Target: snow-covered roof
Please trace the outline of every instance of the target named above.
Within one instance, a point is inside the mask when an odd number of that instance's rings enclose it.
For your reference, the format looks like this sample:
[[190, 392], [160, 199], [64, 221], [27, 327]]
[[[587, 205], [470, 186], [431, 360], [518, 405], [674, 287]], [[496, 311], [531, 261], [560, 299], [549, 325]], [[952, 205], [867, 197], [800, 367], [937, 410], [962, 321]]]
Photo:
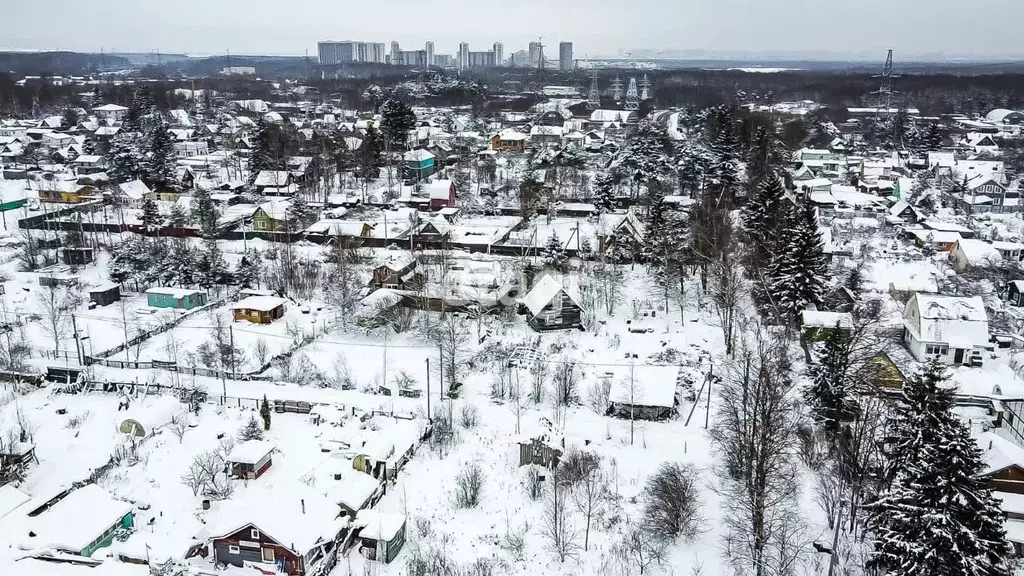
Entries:
[[435, 155], [424, 149], [419, 149], [406, 152], [403, 156], [403, 160], [408, 162], [412, 161], [415, 162], [420, 162], [435, 158]]
[[271, 486], [267, 485], [251, 486], [240, 494], [218, 504], [211, 534], [218, 537], [230, 535], [250, 524], [267, 536], [300, 555], [304, 555], [321, 542], [333, 540], [345, 526], [346, 520], [341, 518], [338, 506], [319, 492], [300, 482], [293, 482], [286, 485]]
[[955, 153], [951, 152], [945, 152], [929, 151], [927, 160], [928, 160], [928, 168], [941, 167], [947, 167], [951, 168], [956, 164], [955, 157]]
[[74, 161], [74, 163], [81, 164], [91, 164], [96, 163], [103, 159], [103, 157], [99, 155], [79, 155]]
[[979, 265], [995, 261], [1001, 260], [1001, 255], [997, 249], [992, 245], [982, 240], [972, 239], [962, 239], [958, 241], [955, 249], [962, 253], [970, 264]]
[[[565, 289], [562, 283], [552, 275], [546, 275], [541, 278], [527, 294], [522, 298], [521, 303], [535, 316], [540, 313], [543, 308], [548, 305], [557, 294]], [[567, 294], [576, 301], [572, 294], [566, 291]]]
[[184, 406], [175, 396], [155, 396], [138, 401], [133, 402], [124, 416], [124, 421], [131, 420], [142, 426], [144, 430], [122, 430], [127, 433], [138, 435], [149, 435], [156, 429], [169, 423], [176, 417], [184, 412]]
[[985, 117], [986, 121], [998, 123], [1004, 122], [1010, 115], [1020, 115], [1020, 112], [1013, 111], [1013, 110], [997, 108], [989, 112]]
[[263, 170], [259, 172], [254, 182], [254, 186], [265, 187], [272, 187], [287, 186], [290, 182], [290, 172], [284, 171]]
[[28, 494], [20, 490], [12, 484], [0, 485], [0, 518], [3, 518], [30, 500], [32, 499]]
[[451, 180], [442, 180], [440, 179], [430, 183], [425, 187], [429, 198], [433, 200], [435, 199], [444, 200], [449, 199], [450, 191], [452, 184], [453, 184]]
[[32, 540], [33, 548], [48, 547], [77, 553], [83, 550], [96, 540], [111, 527], [119, 523], [133, 508], [131, 504], [113, 498], [107, 491], [95, 484], [90, 484], [73, 491], [50, 508], [34, 518], [28, 519], [28, 526], [36, 535]]
[[203, 293], [203, 290], [182, 288], [162, 287], [151, 287], [144, 292], [147, 294], [154, 294], [167, 295], [179, 299], [187, 297], [191, 295]]
[[1024, 448], [991, 431], [981, 433], [978, 437], [978, 443], [985, 456], [985, 467], [981, 474], [986, 475], [994, 473], [1014, 465], [1024, 468]]
[[406, 251], [389, 251], [386, 257], [379, 262], [378, 266], [385, 267], [390, 270], [396, 272], [404, 269], [415, 262], [415, 259], [412, 254]]
[[393, 539], [406, 523], [406, 516], [399, 514], [381, 512], [375, 509], [365, 509], [359, 511], [353, 525], [362, 528], [359, 535], [361, 538], [365, 538], [383, 541], [389, 541]]
[[119, 191], [125, 196], [133, 200], [141, 200], [151, 194], [151, 190], [140, 180], [134, 180], [117, 185], [119, 190]]
[[904, 325], [918, 336], [920, 342], [949, 342], [953, 339], [960, 342], [981, 346], [985, 345], [989, 339], [987, 316], [982, 298], [977, 296], [973, 297], [951, 296], [934, 294], [916, 293], [907, 304], [908, 314], [915, 301], [920, 317], [917, 325], [909, 317], [905, 319]]
[[255, 310], [264, 312], [268, 312], [287, 303], [287, 299], [271, 296], [255, 296], [249, 296], [232, 305], [231, 308], [234, 310]]
[[921, 229], [914, 229], [906, 231], [922, 242], [931, 242], [943, 244], [952, 244], [962, 239], [961, 235], [957, 232], [951, 232], [935, 230]]
[[127, 107], [114, 104], [106, 104], [91, 109], [96, 112], [121, 112], [129, 110]]
[[991, 244], [996, 250], [1003, 251], [1024, 250], [1024, 244], [1018, 242], [1002, 241], [993, 241]]
[[853, 328], [852, 315], [848, 313], [810, 310], [805, 310], [801, 312], [801, 322], [802, 326], [810, 328], [834, 328], [838, 325], [841, 328]]
[[974, 232], [970, 228], [954, 223], [937, 221], [935, 220], [928, 220], [921, 223], [925, 227], [934, 230], [948, 232], [967, 233], [969, 234]]
[[593, 111], [590, 117], [590, 122], [628, 122], [636, 117], [637, 111], [599, 109]]
[[497, 135], [497, 138], [502, 141], [515, 141], [526, 140], [528, 136], [523, 133], [511, 128], [501, 130]]
[[613, 374], [609, 399], [613, 403], [637, 406], [664, 407], [669, 408], [674, 406], [679, 370], [677, 366], [646, 366], [618, 367]]
[[827, 178], [814, 178], [807, 180], [801, 180], [794, 183], [801, 187], [813, 188], [817, 188], [827, 186], [832, 186], [833, 182]]
[[260, 440], [249, 440], [238, 444], [231, 450], [227, 457], [227, 461], [232, 463], [249, 464], [255, 464], [259, 462], [274, 450], [274, 446], [271, 442]]
[[275, 220], [284, 220], [288, 218], [288, 211], [292, 203], [286, 200], [274, 200], [258, 205], [257, 209], [261, 209], [269, 217]]
[[532, 128], [530, 132], [530, 136], [555, 136], [562, 137], [565, 131], [563, 127], [559, 126], [555, 126], [537, 125]]

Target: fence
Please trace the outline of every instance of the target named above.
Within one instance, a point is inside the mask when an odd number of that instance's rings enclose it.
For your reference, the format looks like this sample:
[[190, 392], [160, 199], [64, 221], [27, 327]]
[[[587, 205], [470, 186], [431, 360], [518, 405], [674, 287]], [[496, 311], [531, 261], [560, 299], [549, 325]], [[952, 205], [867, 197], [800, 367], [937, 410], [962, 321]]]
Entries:
[[[174, 396], [185, 402], [193, 400], [205, 401], [212, 397], [221, 405], [234, 405], [240, 408], [250, 407], [258, 410], [263, 398], [223, 395], [211, 395], [206, 392], [201, 392], [189, 387], [180, 387], [155, 383], [121, 382], [111, 381], [91, 380], [84, 383], [82, 387], [82, 392], [94, 392], [109, 393], [136, 398], [140, 396], [161, 395], [167, 395]], [[309, 414], [315, 405], [328, 405], [327, 403], [313, 402], [297, 400], [283, 400], [268, 400], [269, 407], [277, 413]]]
[[[224, 300], [214, 300], [208, 302], [206, 305], [190, 310], [178, 316], [173, 320], [162, 325], [154, 329], [135, 336], [126, 342], [91, 356], [86, 357], [86, 364], [94, 363], [98, 359], [106, 359], [113, 355], [117, 354], [143, 342], [151, 337], [170, 330], [180, 324], [186, 319], [195, 314], [221, 304]], [[137, 362], [133, 364], [141, 364]]]

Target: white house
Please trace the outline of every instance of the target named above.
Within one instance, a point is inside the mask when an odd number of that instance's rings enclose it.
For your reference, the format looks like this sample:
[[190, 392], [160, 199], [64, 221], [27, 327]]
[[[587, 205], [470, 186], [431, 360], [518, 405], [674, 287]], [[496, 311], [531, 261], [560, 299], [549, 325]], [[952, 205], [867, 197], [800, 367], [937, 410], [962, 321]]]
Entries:
[[152, 191], [140, 180], [132, 180], [118, 185], [118, 194], [117, 199], [119, 202], [132, 208], [141, 208], [144, 199], [152, 195]]
[[959, 239], [951, 252], [954, 267], [959, 273], [972, 266], [981, 268], [990, 267], [1003, 259], [1002, 254], [990, 243], [983, 240], [971, 239]]
[[980, 366], [983, 360], [983, 351], [989, 346], [989, 327], [983, 301], [980, 297], [966, 297], [916, 293], [906, 304], [904, 314], [904, 342], [909, 351], [920, 361], [936, 357], [944, 364]]

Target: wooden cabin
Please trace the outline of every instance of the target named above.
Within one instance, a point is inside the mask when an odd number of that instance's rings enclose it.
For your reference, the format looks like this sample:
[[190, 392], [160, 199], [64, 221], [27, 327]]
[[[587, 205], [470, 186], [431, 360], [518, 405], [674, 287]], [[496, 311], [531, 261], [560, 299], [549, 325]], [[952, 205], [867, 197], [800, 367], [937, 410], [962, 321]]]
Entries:
[[247, 321], [258, 324], [269, 324], [284, 316], [287, 299], [271, 296], [249, 296], [232, 305], [233, 317], [235, 321]]
[[108, 283], [89, 290], [89, 297], [90, 301], [94, 302], [99, 306], [105, 306], [121, 300], [120, 287], [116, 284], [112, 283]]
[[246, 479], [257, 479], [272, 466], [272, 453], [275, 447], [269, 442], [258, 440], [248, 440], [237, 445], [233, 448], [226, 459], [229, 470], [229, 475], [235, 478]]
[[578, 299], [557, 279], [550, 275], [546, 275], [537, 282], [521, 301], [529, 317], [528, 324], [537, 331], [544, 331], [576, 328], [583, 329], [582, 318], [583, 311]]
[[371, 284], [373, 288], [408, 289], [414, 289], [422, 285], [424, 279], [423, 275], [416, 272], [416, 260], [412, 255], [406, 252], [392, 252], [386, 259], [373, 270]]
[[396, 558], [404, 546], [406, 538], [406, 516], [399, 514], [384, 513], [374, 509], [359, 511], [353, 525], [359, 528], [357, 538], [360, 544], [360, 552], [367, 558], [384, 563], [390, 563]]

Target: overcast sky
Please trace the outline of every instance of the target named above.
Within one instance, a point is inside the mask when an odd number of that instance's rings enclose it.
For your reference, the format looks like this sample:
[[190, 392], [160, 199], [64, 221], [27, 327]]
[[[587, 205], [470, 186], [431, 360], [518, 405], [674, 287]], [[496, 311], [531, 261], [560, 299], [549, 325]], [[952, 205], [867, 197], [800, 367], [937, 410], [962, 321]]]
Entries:
[[549, 56], [557, 56], [557, 41], [573, 40], [577, 59], [592, 55], [613, 55], [633, 49], [784, 52], [876, 55], [891, 47], [899, 55], [944, 54], [948, 56], [1020, 57], [1024, 50], [1016, 24], [1024, 19], [1024, 0], [682, 0], [514, 0], [482, 2], [467, 0], [160, 0], [4, 0], [0, 15], [0, 49], [147, 52], [206, 54], [248, 54], [315, 55], [317, 40], [346, 39], [401, 43], [404, 49], [420, 48], [426, 40], [434, 40], [437, 53], [454, 53], [460, 41], [469, 41], [472, 49], [486, 50], [495, 41], [503, 41], [507, 54], [542, 36]]

